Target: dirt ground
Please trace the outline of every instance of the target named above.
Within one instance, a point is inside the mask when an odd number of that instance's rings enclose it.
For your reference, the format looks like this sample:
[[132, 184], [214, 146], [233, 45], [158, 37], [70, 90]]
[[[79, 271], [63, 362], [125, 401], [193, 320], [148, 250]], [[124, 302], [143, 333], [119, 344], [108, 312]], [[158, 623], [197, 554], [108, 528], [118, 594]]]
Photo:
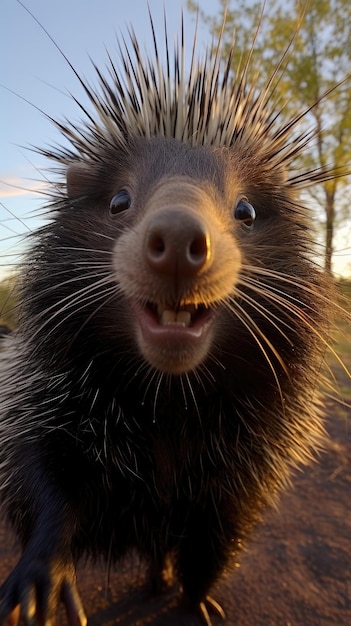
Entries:
[[[282, 496], [279, 511], [268, 511], [265, 520], [241, 556], [240, 565], [234, 564], [233, 571], [217, 586], [214, 595], [226, 610], [226, 626], [351, 626], [351, 410], [345, 411], [342, 417], [339, 409], [330, 404], [328, 426], [331, 437], [330, 445], [321, 460], [296, 477], [293, 489]], [[89, 620], [89, 626], [143, 626], [151, 624], [157, 626], [196, 626], [202, 624], [198, 618], [183, 611], [178, 607], [176, 591], [160, 597], [150, 597], [145, 589], [143, 568], [132, 562], [124, 565], [119, 572], [111, 575], [108, 594], [104, 569], [88, 567], [79, 570], [79, 585]], [[0, 576], [2, 580], [14, 564], [17, 556], [12, 539], [1, 525], [0, 530]], [[66, 624], [64, 616], [60, 613], [58, 626]], [[220, 618], [214, 617], [213, 624], [221, 623]]]

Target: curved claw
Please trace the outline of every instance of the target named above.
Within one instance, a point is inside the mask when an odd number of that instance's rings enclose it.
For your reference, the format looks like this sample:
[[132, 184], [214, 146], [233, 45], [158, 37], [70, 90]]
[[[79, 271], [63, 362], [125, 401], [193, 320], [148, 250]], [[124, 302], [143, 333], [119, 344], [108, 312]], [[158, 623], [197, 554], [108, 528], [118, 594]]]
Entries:
[[0, 589], [0, 626], [18, 626], [22, 621], [28, 626], [53, 626], [59, 602], [62, 602], [66, 610], [68, 626], [87, 626], [87, 620], [76, 584], [75, 570], [72, 563], [61, 563], [53, 565], [39, 562], [28, 564], [21, 560]]
[[65, 607], [66, 611], [67, 618], [69, 626], [87, 626], [87, 618], [83, 606], [82, 602], [76, 587], [73, 587], [69, 584], [65, 583], [62, 590], [61, 595], [61, 600]]
[[[77, 589], [68, 583], [64, 583], [61, 594], [61, 600], [65, 608], [67, 617], [67, 622], [69, 626], [87, 626], [87, 618], [79, 595]], [[37, 613], [37, 603], [33, 594], [28, 594], [30, 601], [24, 602], [23, 605], [24, 611], [23, 611], [28, 623], [39, 624], [42, 626], [52, 626], [53, 623], [51, 619], [41, 619]], [[20, 605], [17, 605], [8, 616], [6, 622], [1, 621], [0, 626], [20, 626], [21, 609]]]
[[224, 620], [226, 616], [224, 611], [220, 604], [210, 596], [206, 596], [204, 600], [199, 603], [199, 608], [200, 616], [205, 626], [213, 626], [211, 618], [209, 612], [210, 611], [214, 613]]

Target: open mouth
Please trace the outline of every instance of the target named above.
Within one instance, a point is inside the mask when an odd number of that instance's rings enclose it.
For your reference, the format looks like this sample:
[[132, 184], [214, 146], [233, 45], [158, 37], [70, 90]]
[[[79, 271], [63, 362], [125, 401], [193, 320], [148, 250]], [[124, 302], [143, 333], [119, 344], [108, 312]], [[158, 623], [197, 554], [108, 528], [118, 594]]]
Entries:
[[161, 371], [178, 374], [192, 370], [200, 364], [206, 356], [210, 348], [211, 342], [213, 325], [216, 315], [215, 309], [201, 304], [189, 304], [176, 307], [169, 305], [163, 305], [152, 303], [143, 304], [134, 300], [129, 302], [136, 322], [137, 342], [144, 357], [149, 363]]
[[205, 319], [209, 313], [209, 309], [202, 305], [190, 304], [174, 308], [169, 305], [159, 305], [152, 303], [148, 303], [146, 307], [158, 320], [159, 326], [177, 326], [185, 328], [189, 328], [197, 324], [197, 322]]

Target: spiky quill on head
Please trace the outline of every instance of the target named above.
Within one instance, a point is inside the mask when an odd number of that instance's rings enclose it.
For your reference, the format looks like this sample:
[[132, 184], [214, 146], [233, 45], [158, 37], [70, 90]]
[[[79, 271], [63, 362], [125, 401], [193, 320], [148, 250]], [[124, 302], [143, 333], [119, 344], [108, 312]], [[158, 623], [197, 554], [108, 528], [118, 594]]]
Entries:
[[[94, 115], [75, 98], [85, 117], [81, 124], [52, 120], [71, 144], [72, 149], [59, 148], [51, 151], [42, 151], [47, 157], [64, 165], [83, 159], [99, 162], [101, 158], [101, 146], [119, 146], [122, 150], [131, 138], [163, 136], [176, 139], [193, 147], [204, 145], [229, 148], [235, 143], [250, 159], [254, 155], [258, 164], [270, 171], [276, 167], [284, 172], [306, 147], [314, 135], [314, 130], [298, 129], [311, 108], [296, 114], [292, 119], [284, 120], [284, 101], [279, 109], [274, 97], [274, 83], [278, 81], [283, 62], [289, 51], [288, 47], [262, 90], [254, 83], [247, 82], [253, 47], [246, 62], [234, 71], [232, 66], [235, 49], [234, 38], [224, 61], [223, 27], [215, 48], [207, 48], [201, 58], [197, 53], [197, 26], [192, 46], [190, 67], [187, 71], [184, 29], [184, 23], [182, 18], [181, 38], [176, 40], [173, 51], [169, 45], [166, 17], [164, 23], [165, 64], [162, 63], [153, 20], [150, 13], [150, 19], [154, 48], [154, 57], [142, 53], [134, 30], [130, 29], [131, 48], [123, 37], [123, 45], [118, 41], [122, 73], [109, 55], [108, 79], [94, 63], [100, 86], [96, 90], [82, 79], [67, 59], [93, 106]], [[297, 174], [293, 171], [284, 184], [289, 187], [303, 188], [332, 177], [334, 172], [328, 169]]]

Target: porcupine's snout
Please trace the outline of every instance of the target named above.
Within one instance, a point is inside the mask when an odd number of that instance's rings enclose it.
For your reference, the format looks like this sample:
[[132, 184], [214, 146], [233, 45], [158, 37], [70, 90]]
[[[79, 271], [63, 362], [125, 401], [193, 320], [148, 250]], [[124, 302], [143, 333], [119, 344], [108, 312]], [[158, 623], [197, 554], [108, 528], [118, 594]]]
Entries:
[[207, 264], [211, 262], [211, 236], [209, 228], [199, 216], [183, 208], [172, 207], [162, 210], [151, 216], [146, 232], [144, 247], [145, 260], [153, 271], [169, 276], [171, 280], [175, 280], [193, 276], [206, 269]]
[[127, 298], [133, 314], [136, 342], [142, 355], [149, 364], [166, 373], [181, 374], [193, 370], [202, 363], [210, 351], [216, 331], [219, 308], [217, 304], [231, 293], [240, 267], [240, 253], [234, 239], [229, 233], [218, 213], [213, 191], [182, 177], [164, 179], [150, 192], [143, 208], [143, 215], [138, 224], [119, 238], [115, 250], [115, 265], [118, 281]]

